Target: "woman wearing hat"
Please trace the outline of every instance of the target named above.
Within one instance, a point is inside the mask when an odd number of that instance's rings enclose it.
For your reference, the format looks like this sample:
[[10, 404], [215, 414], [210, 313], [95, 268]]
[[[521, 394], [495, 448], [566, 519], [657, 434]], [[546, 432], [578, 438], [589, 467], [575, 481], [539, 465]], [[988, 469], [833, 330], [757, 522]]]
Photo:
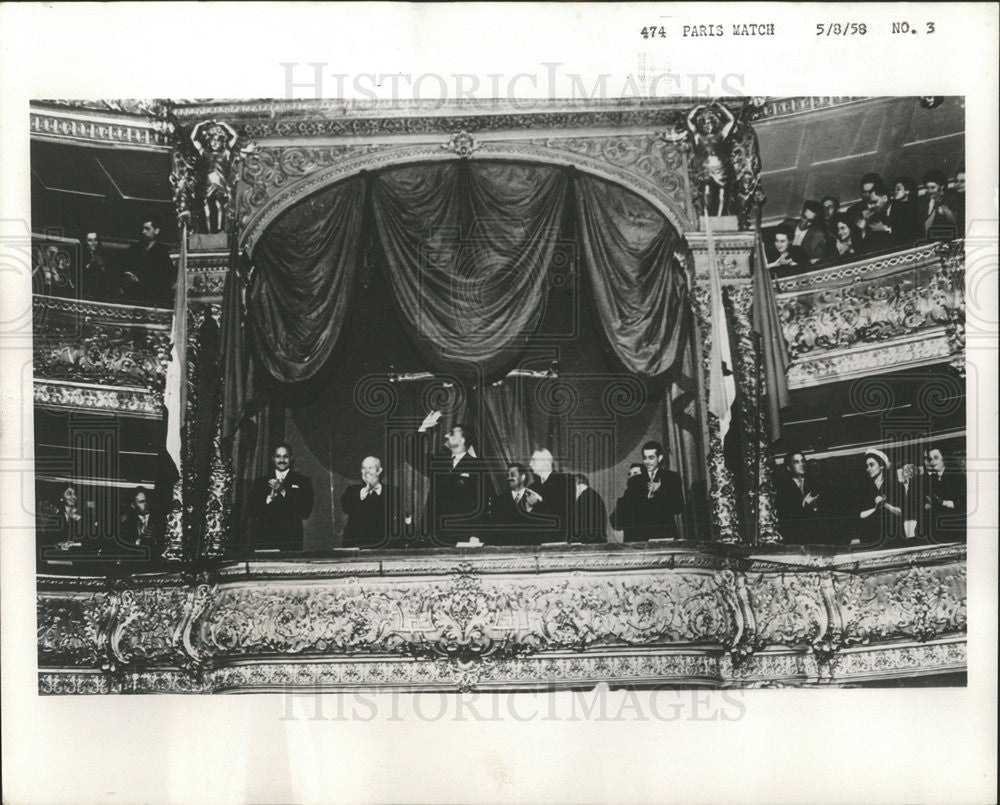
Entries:
[[867, 478], [859, 499], [859, 511], [857, 537], [862, 544], [867, 545], [877, 544], [902, 537], [902, 495], [898, 483], [889, 473], [891, 464], [886, 454], [875, 447], [865, 450], [865, 463]]

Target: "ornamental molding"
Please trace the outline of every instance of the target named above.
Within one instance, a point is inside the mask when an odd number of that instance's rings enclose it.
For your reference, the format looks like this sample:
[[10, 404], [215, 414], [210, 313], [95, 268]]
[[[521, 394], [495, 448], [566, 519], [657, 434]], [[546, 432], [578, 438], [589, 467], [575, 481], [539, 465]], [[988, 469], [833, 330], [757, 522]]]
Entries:
[[105, 388], [84, 384], [52, 381], [36, 380], [33, 385], [33, 394], [34, 404], [39, 407], [54, 410], [65, 410], [99, 412], [153, 419], [160, 419], [164, 416], [163, 396], [162, 392], [141, 389]]
[[[737, 555], [708, 557], [719, 569], [689, 567], [617, 569], [613, 558], [603, 570], [577, 556], [578, 570], [550, 565], [539, 549], [511, 556], [520, 569], [500, 572], [496, 557], [418, 555], [359, 561], [346, 568], [336, 561], [291, 564], [326, 568], [327, 578], [303, 571], [297, 578], [272, 576], [277, 563], [251, 563], [243, 575], [221, 572], [183, 581], [175, 574], [86, 583], [82, 577], [39, 576], [38, 598], [39, 685], [41, 693], [261, 691], [300, 688], [347, 690], [386, 688], [456, 691], [570, 687], [574, 684], [756, 686], [808, 685], [964, 670], [967, 609], [964, 545], [883, 551], [862, 563], [855, 554], [818, 557], [828, 568], [802, 570], [802, 558], [785, 552], [740, 559]], [[410, 575], [367, 575], [366, 567], [395, 564]], [[788, 563], [783, 567], [753, 568], [753, 562]], [[557, 551], [563, 561], [573, 552]]]
[[798, 389], [824, 383], [854, 379], [875, 374], [909, 368], [913, 369], [949, 361], [952, 356], [951, 348], [945, 331], [942, 327], [939, 331], [919, 335], [901, 343], [878, 343], [836, 354], [826, 354], [799, 359], [789, 367], [787, 377], [789, 389]]
[[117, 115], [109, 110], [98, 110], [82, 107], [42, 107], [32, 103], [29, 119], [30, 134], [33, 139], [50, 141], [68, 144], [162, 152], [170, 152], [170, 135], [164, 123], [130, 114]]
[[625, 656], [595, 654], [571, 657], [522, 657], [466, 665], [446, 660], [416, 662], [358, 659], [340, 663], [300, 661], [273, 662], [251, 661], [194, 674], [178, 669], [166, 668], [117, 673], [98, 670], [40, 669], [37, 684], [40, 695], [72, 695], [160, 693], [205, 694], [232, 692], [265, 693], [296, 690], [314, 693], [329, 692], [443, 691], [456, 692], [578, 689], [604, 683], [615, 688], [634, 686], [690, 686], [720, 688], [745, 688], [824, 687], [966, 671], [967, 651], [965, 640], [945, 640], [932, 643], [845, 649], [832, 662], [820, 663], [812, 654], [801, 652], [771, 652], [755, 655], [736, 665], [728, 655], [676, 652], [649, 652]]
[[241, 246], [251, 250], [267, 226], [283, 211], [305, 196], [364, 171], [376, 171], [396, 165], [477, 158], [534, 162], [552, 165], [572, 166], [625, 187], [646, 200], [662, 213], [680, 233], [690, 228], [680, 151], [654, 135], [619, 135], [588, 138], [550, 138], [531, 140], [499, 140], [493, 134], [490, 139], [470, 139], [469, 153], [458, 153], [453, 139], [443, 138], [431, 143], [399, 145], [367, 144], [310, 147], [302, 145], [259, 149], [245, 158], [237, 191], [239, 197]]
[[[899, 269], [916, 269], [928, 266], [937, 266], [940, 262], [943, 248], [942, 244], [932, 243], [884, 256], [865, 259], [831, 267], [826, 267], [788, 277], [782, 277], [774, 280], [779, 299], [789, 298], [797, 292], [808, 292], [816, 289], [846, 284], [851, 281], [875, 277], [887, 272], [894, 272]], [[946, 251], [963, 250], [964, 241], [950, 241]]]
[[77, 320], [90, 320], [112, 324], [119, 324], [148, 329], [170, 330], [173, 310], [151, 308], [130, 304], [109, 303], [35, 294], [33, 298], [33, 320], [36, 330], [44, 328], [44, 322], [51, 318], [61, 318]]
[[807, 96], [767, 99], [761, 108], [762, 118], [771, 119], [810, 112], [877, 100], [878, 98], [850, 96], [825, 96], [819, 97]]

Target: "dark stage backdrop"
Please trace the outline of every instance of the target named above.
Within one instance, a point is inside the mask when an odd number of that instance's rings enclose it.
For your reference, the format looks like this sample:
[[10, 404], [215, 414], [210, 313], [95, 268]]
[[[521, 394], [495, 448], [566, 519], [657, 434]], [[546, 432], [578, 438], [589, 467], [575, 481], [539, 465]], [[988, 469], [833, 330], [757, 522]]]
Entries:
[[[269, 397], [263, 412], [252, 416], [271, 445], [283, 438], [292, 444], [299, 469], [311, 476], [318, 495], [306, 534], [306, 551], [337, 547], [344, 525], [339, 498], [368, 454], [382, 457], [389, 481], [402, 490], [403, 510], [419, 522], [428, 482], [420, 470], [428, 445], [414, 434], [427, 411], [441, 409], [445, 414], [429, 445], [440, 449], [442, 433], [460, 419], [475, 426], [479, 454], [493, 461], [495, 484], [500, 485], [507, 460], [527, 462], [533, 449], [549, 447], [560, 471], [585, 473], [612, 512], [630, 463], [639, 459], [642, 442], [653, 437], [668, 446], [668, 464], [686, 478], [688, 510], [682, 516], [683, 533], [693, 539], [706, 534], [704, 475], [694, 367], [695, 340], [687, 302], [687, 277], [674, 256], [680, 236], [655, 208], [623, 188], [559, 167], [480, 162], [395, 167], [375, 176], [355, 178], [323, 190], [286, 212], [264, 235], [253, 256], [255, 278], [247, 295], [248, 328], [226, 327], [225, 354], [259, 353], [257, 376], [272, 376], [266, 394], [233, 357], [226, 365], [226, 422], [232, 424]], [[389, 383], [391, 373], [424, 373], [432, 377]], [[511, 370], [545, 371], [554, 366], [557, 377], [510, 375]]]

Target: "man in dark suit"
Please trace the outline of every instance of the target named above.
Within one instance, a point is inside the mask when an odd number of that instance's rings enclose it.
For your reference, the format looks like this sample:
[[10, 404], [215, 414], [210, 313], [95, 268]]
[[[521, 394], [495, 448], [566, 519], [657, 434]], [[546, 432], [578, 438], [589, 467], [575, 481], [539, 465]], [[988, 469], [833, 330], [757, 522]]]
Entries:
[[160, 227], [158, 219], [153, 215], [143, 221], [141, 239], [128, 250], [122, 279], [123, 283], [123, 295], [126, 300], [158, 307], [171, 307], [173, 303], [173, 292], [176, 282], [176, 269], [167, 248], [159, 241]]
[[544, 527], [540, 528], [537, 519], [532, 517], [533, 498], [528, 489], [528, 468], [518, 463], [510, 463], [507, 468], [507, 489], [490, 499], [485, 523], [481, 530], [482, 537], [485, 544], [535, 544], [540, 543], [545, 532]]
[[664, 454], [662, 444], [656, 441], [648, 441], [642, 447], [644, 469], [642, 474], [629, 479], [625, 492], [619, 499], [611, 519], [612, 527], [624, 531], [624, 542], [644, 541], [655, 539], [679, 539], [675, 515], [683, 511], [684, 503], [681, 476], [663, 466]]
[[[474, 433], [468, 424], [458, 423], [445, 434], [444, 443], [447, 452], [443, 455], [431, 453], [429, 469], [430, 487], [423, 515], [424, 533], [428, 533], [432, 542], [443, 547], [453, 547], [456, 542], [467, 540], [476, 531], [484, 516], [489, 495], [482, 459], [476, 455]], [[431, 411], [418, 429], [422, 434], [436, 427], [441, 417], [441, 411]]]
[[118, 543], [129, 548], [145, 548], [147, 558], [154, 558], [157, 551], [162, 549], [162, 539], [164, 535], [164, 520], [152, 509], [147, 490], [142, 487], [135, 487], [132, 491], [132, 497], [126, 513], [121, 517]]
[[341, 505], [348, 519], [343, 532], [342, 547], [382, 548], [389, 545], [394, 533], [398, 532], [399, 514], [393, 509], [397, 504], [394, 488], [382, 482], [383, 470], [381, 460], [373, 455], [364, 459], [361, 466], [362, 483], [349, 485], [341, 497]]
[[776, 501], [781, 532], [784, 542], [789, 544], [820, 543], [824, 542], [825, 522], [821, 514], [821, 505], [825, 502], [815, 481], [807, 471], [807, 465], [803, 453], [794, 449], [786, 455], [783, 470], [779, 470], [775, 473]]
[[310, 516], [313, 504], [313, 490], [311, 482], [307, 476], [292, 469], [292, 453], [287, 444], [279, 444], [272, 455], [273, 469], [270, 474], [255, 481], [252, 489], [251, 512], [256, 521], [254, 548], [258, 550], [268, 550], [301, 551], [303, 546], [303, 521]]
[[957, 542], [966, 540], [966, 478], [958, 469], [947, 467], [941, 448], [936, 445], [930, 445], [924, 450], [925, 474], [925, 494], [923, 531], [926, 538], [935, 542]]
[[570, 517], [575, 494], [572, 477], [566, 474], [554, 471], [554, 461], [552, 453], [546, 447], [533, 452], [530, 463], [533, 478], [529, 486], [532, 505], [531, 512], [543, 530], [542, 541], [569, 541], [571, 526]]
[[577, 474], [573, 477], [575, 485], [575, 499], [573, 503], [572, 531], [572, 541], [587, 543], [602, 543], [606, 541], [607, 512], [603, 499], [595, 490], [590, 487], [589, 480], [584, 474]]
[[810, 264], [815, 264], [828, 256], [830, 243], [830, 237], [823, 223], [823, 209], [819, 202], [812, 200], [806, 200], [803, 206], [799, 220], [793, 231], [792, 240], [792, 245], [800, 247], [805, 253]]

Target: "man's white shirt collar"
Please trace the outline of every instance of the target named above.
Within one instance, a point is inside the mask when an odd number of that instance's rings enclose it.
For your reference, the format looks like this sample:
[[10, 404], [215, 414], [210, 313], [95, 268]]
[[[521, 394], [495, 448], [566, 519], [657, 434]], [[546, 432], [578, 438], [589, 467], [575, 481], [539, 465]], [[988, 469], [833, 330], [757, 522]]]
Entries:
[[382, 486], [380, 482], [373, 487], [370, 487], [366, 485], [362, 487], [360, 494], [362, 500], [364, 500], [370, 493], [374, 492], [377, 496], [381, 496]]
[[289, 469], [282, 471], [276, 469], [275, 471], [277, 479], [283, 481], [286, 477], [289, 471]]

